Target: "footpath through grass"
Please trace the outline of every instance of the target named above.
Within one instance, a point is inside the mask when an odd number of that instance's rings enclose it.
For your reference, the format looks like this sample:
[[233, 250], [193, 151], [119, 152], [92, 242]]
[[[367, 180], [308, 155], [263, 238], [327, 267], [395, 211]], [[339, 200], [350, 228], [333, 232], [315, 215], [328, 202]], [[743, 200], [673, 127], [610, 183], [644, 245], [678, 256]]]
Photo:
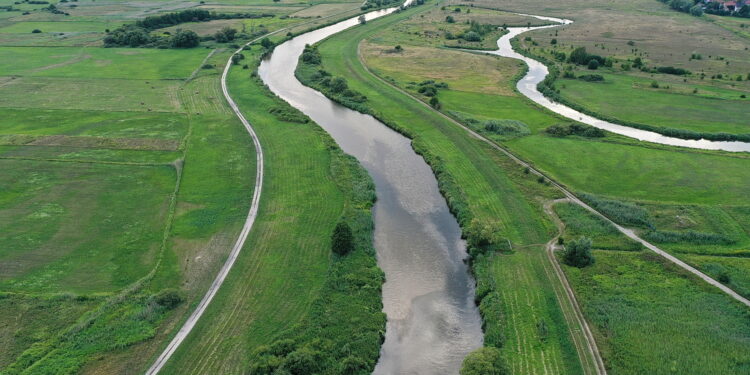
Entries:
[[[324, 69], [336, 77], [345, 77], [350, 89], [367, 95], [367, 105], [383, 120], [413, 137], [415, 149], [423, 155], [436, 172], [443, 192], [448, 198], [449, 204], [465, 230], [473, 225], [492, 227], [498, 236], [510, 241], [514, 251], [476, 256], [474, 265], [482, 295], [481, 309], [485, 320], [485, 345], [501, 347], [515, 373], [541, 373], [546, 371], [573, 373], [581, 372], [579, 361], [549, 279], [543, 268], [544, 260], [543, 245], [552, 235], [552, 227], [544, 217], [541, 204], [534, 197], [544, 199], [556, 197], [558, 193], [527, 175], [508, 158], [469, 136], [442, 117], [403, 94], [397, 92], [364, 70], [358, 59], [357, 49], [360, 41], [425, 9], [418, 7], [371, 22], [330, 38], [319, 46]], [[305, 64], [298, 69], [298, 76], [305, 82], [319, 68]], [[544, 336], [539, 334], [539, 323], [550, 327]]]

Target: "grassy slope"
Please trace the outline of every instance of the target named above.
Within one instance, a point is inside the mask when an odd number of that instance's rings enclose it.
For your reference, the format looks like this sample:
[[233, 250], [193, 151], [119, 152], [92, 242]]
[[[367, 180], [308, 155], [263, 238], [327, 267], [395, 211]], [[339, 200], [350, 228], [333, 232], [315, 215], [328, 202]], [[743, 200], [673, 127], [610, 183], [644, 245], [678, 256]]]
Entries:
[[[557, 326], [546, 342], [540, 342], [536, 334], [536, 325], [541, 319], [553, 325], [561, 322], [559, 306], [554, 302], [554, 293], [540, 263], [544, 261], [541, 244], [550, 236], [549, 223], [542, 218], [541, 205], [528, 203], [527, 196], [551, 194], [543, 191], [527, 176], [525, 184], [516, 185], [509, 179], [509, 174], [522, 181], [522, 172], [507, 159], [467, 136], [444, 119], [405, 96], [396, 92], [364, 71], [357, 58], [357, 46], [359, 41], [404, 18], [414, 11], [408, 11], [401, 14], [390, 16], [331, 38], [320, 46], [325, 69], [336, 76], [347, 77], [350, 87], [367, 95], [370, 106], [379, 110], [387, 121], [395, 123], [414, 135], [417, 147], [440, 157], [451, 176], [462, 185], [472, 214], [481, 221], [496, 224], [502, 229], [502, 234], [513, 241], [516, 246], [533, 245], [512, 255], [513, 261], [509, 261], [498, 255], [490, 259], [492, 283], [496, 283], [502, 291], [503, 316], [489, 316], [486, 324], [502, 331], [508, 338], [504, 351], [518, 354], [508, 356], [514, 368], [523, 372], [556, 369], [571, 372], [580, 371], [575, 352], [571, 346], [569, 336], [564, 326]], [[538, 290], [534, 295], [527, 295], [525, 290]], [[510, 320], [517, 324], [503, 324]], [[507, 277], [514, 273], [520, 277]]]

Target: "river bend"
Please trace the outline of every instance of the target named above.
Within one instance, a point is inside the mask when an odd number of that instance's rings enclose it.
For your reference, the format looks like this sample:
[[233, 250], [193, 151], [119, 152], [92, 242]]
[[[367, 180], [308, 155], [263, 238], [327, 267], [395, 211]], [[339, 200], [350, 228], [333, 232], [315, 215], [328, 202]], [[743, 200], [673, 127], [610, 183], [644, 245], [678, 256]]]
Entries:
[[599, 119], [583, 113], [557, 102], [553, 102], [537, 90], [537, 86], [549, 74], [548, 69], [543, 63], [515, 52], [510, 42], [514, 37], [529, 31], [556, 27], [572, 23], [570, 20], [548, 17], [520, 14], [526, 16], [557, 23], [557, 25], [550, 25], [534, 27], [514, 27], [508, 28], [509, 32], [501, 37], [497, 42], [498, 50], [487, 53], [522, 60], [528, 65], [529, 71], [517, 84], [517, 88], [522, 94], [538, 104], [550, 110], [567, 118], [618, 134], [643, 141], [667, 145], [710, 150], [720, 150], [734, 152], [750, 152], [750, 143], [733, 141], [713, 141], [704, 139], [696, 140], [688, 140], [666, 136], [653, 132], [616, 124]]

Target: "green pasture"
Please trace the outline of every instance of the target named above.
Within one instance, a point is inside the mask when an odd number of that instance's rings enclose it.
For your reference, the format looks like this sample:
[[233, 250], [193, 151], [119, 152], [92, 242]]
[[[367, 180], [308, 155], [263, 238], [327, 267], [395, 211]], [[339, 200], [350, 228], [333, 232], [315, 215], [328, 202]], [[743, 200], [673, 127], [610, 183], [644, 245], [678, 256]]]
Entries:
[[86, 32], [95, 32], [104, 33], [106, 29], [112, 29], [116, 28], [122, 24], [121, 22], [105, 22], [83, 21], [53, 22], [35, 21], [28, 21], [24, 22], [15, 22], [8, 26], [0, 27], [0, 33], [32, 33], [33, 30], [39, 30], [43, 33], [63, 33]]
[[164, 223], [175, 182], [175, 170], [169, 166], [150, 167], [13, 160], [0, 160], [2, 171], [0, 205], [3, 236], [0, 254], [2, 273], [0, 288], [11, 291], [36, 292], [80, 292], [113, 291], [124, 287], [149, 272], [158, 256], [164, 229]]
[[[595, 72], [605, 78], [604, 82], [587, 82], [576, 79], [562, 79], [555, 85], [561, 89], [561, 95], [567, 99], [597, 113], [625, 121], [665, 127], [691, 130], [701, 132], [746, 134], [750, 132], [750, 123], [747, 118], [746, 108], [750, 105], [750, 99], [743, 99], [739, 96], [750, 94], [746, 91], [733, 90], [705, 85], [666, 82], [662, 80], [659, 88], [652, 88], [650, 83], [660, 81], [661, 75], [655, 75], [651, 78], [630, 75]], [[591, 72], [579, 71], [583, 75]], [[693, 95], [693, 89], [698, 91]]]
[[4, 56], [0, 61], [0, 70], [5, 75], [82, 78], [164, 79], [186, 79], [197, 67], [210, 51], [202, 48], [184, 49], [171, 49], [167, 50], [139, 48], [86, 48], [64, 47], [49, 48], [41, 47], [0, 47], [0, 55]]

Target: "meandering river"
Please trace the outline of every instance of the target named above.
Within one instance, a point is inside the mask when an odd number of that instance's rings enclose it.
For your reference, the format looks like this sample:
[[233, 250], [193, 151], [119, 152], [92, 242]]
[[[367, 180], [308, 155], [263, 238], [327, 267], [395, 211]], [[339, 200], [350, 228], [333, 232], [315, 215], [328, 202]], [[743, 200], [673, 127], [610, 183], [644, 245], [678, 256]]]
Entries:
[[[305, 44], [313, 44], [358, 24], [358, 20], [353, 18], [296, 37], [276, 47], [273, 54], [259, 66], [259, 75], [272, 91], [307, 115], [328, 132], [345, 152], [356, 157], [374, 179], [378, 199], [373, 209], [375, 225], [374, 240], [379, 266], [385, 271], [386, 281], [383, 287], [383, 302], [387, 320], [386, 336], [374, 374], [457, 374], [464, 356], [484, 343], [480, 317], [474, 302], [474, 282], [464, 261], [467, 255], [458, 224], [449, 211], [446, 202], [439, 192], [437, 182], [429, 166], [411, 147], [410, 140], [392, 130], [371, 116], [362, 114], [339, 105], [318, 92], [301, 84], [293, 75]], [[368, 20], [392, 13], [394, 8], [366, 14]]]
[[522, 55], [514, 51], [510, 43], [511, 39], [525, 32], [559, 26], [572, 23], [571, 20], [523, 14], [522, 15], [536, 18], [542, 20], [558, 23], [557, 25], [551, 25], [535, 27], [516, 27], [508, 28], [509, 32], [501, 37], [497, 43], [499, 49], [488, 53], [506, 57], [522, 60], [529, 66], [528, 73], [517, 83], [517, 87], [520, 92], [531, 100], [552, 111], [570, 119], [618, 134], [644, 141], [668, 145], [711, 150], [721, 150], [735, 152], [750, 152], [750, 143], [744, 142], [711, 141], [706, 139], [696, 140], [688, 140], [666, 136], [653, 132], [620, 125], [598, 119], [580, 112], [562, 104], [550, 100], [537, 90], [537, 86], [549, 73], [547, 67], [540, 62]]

